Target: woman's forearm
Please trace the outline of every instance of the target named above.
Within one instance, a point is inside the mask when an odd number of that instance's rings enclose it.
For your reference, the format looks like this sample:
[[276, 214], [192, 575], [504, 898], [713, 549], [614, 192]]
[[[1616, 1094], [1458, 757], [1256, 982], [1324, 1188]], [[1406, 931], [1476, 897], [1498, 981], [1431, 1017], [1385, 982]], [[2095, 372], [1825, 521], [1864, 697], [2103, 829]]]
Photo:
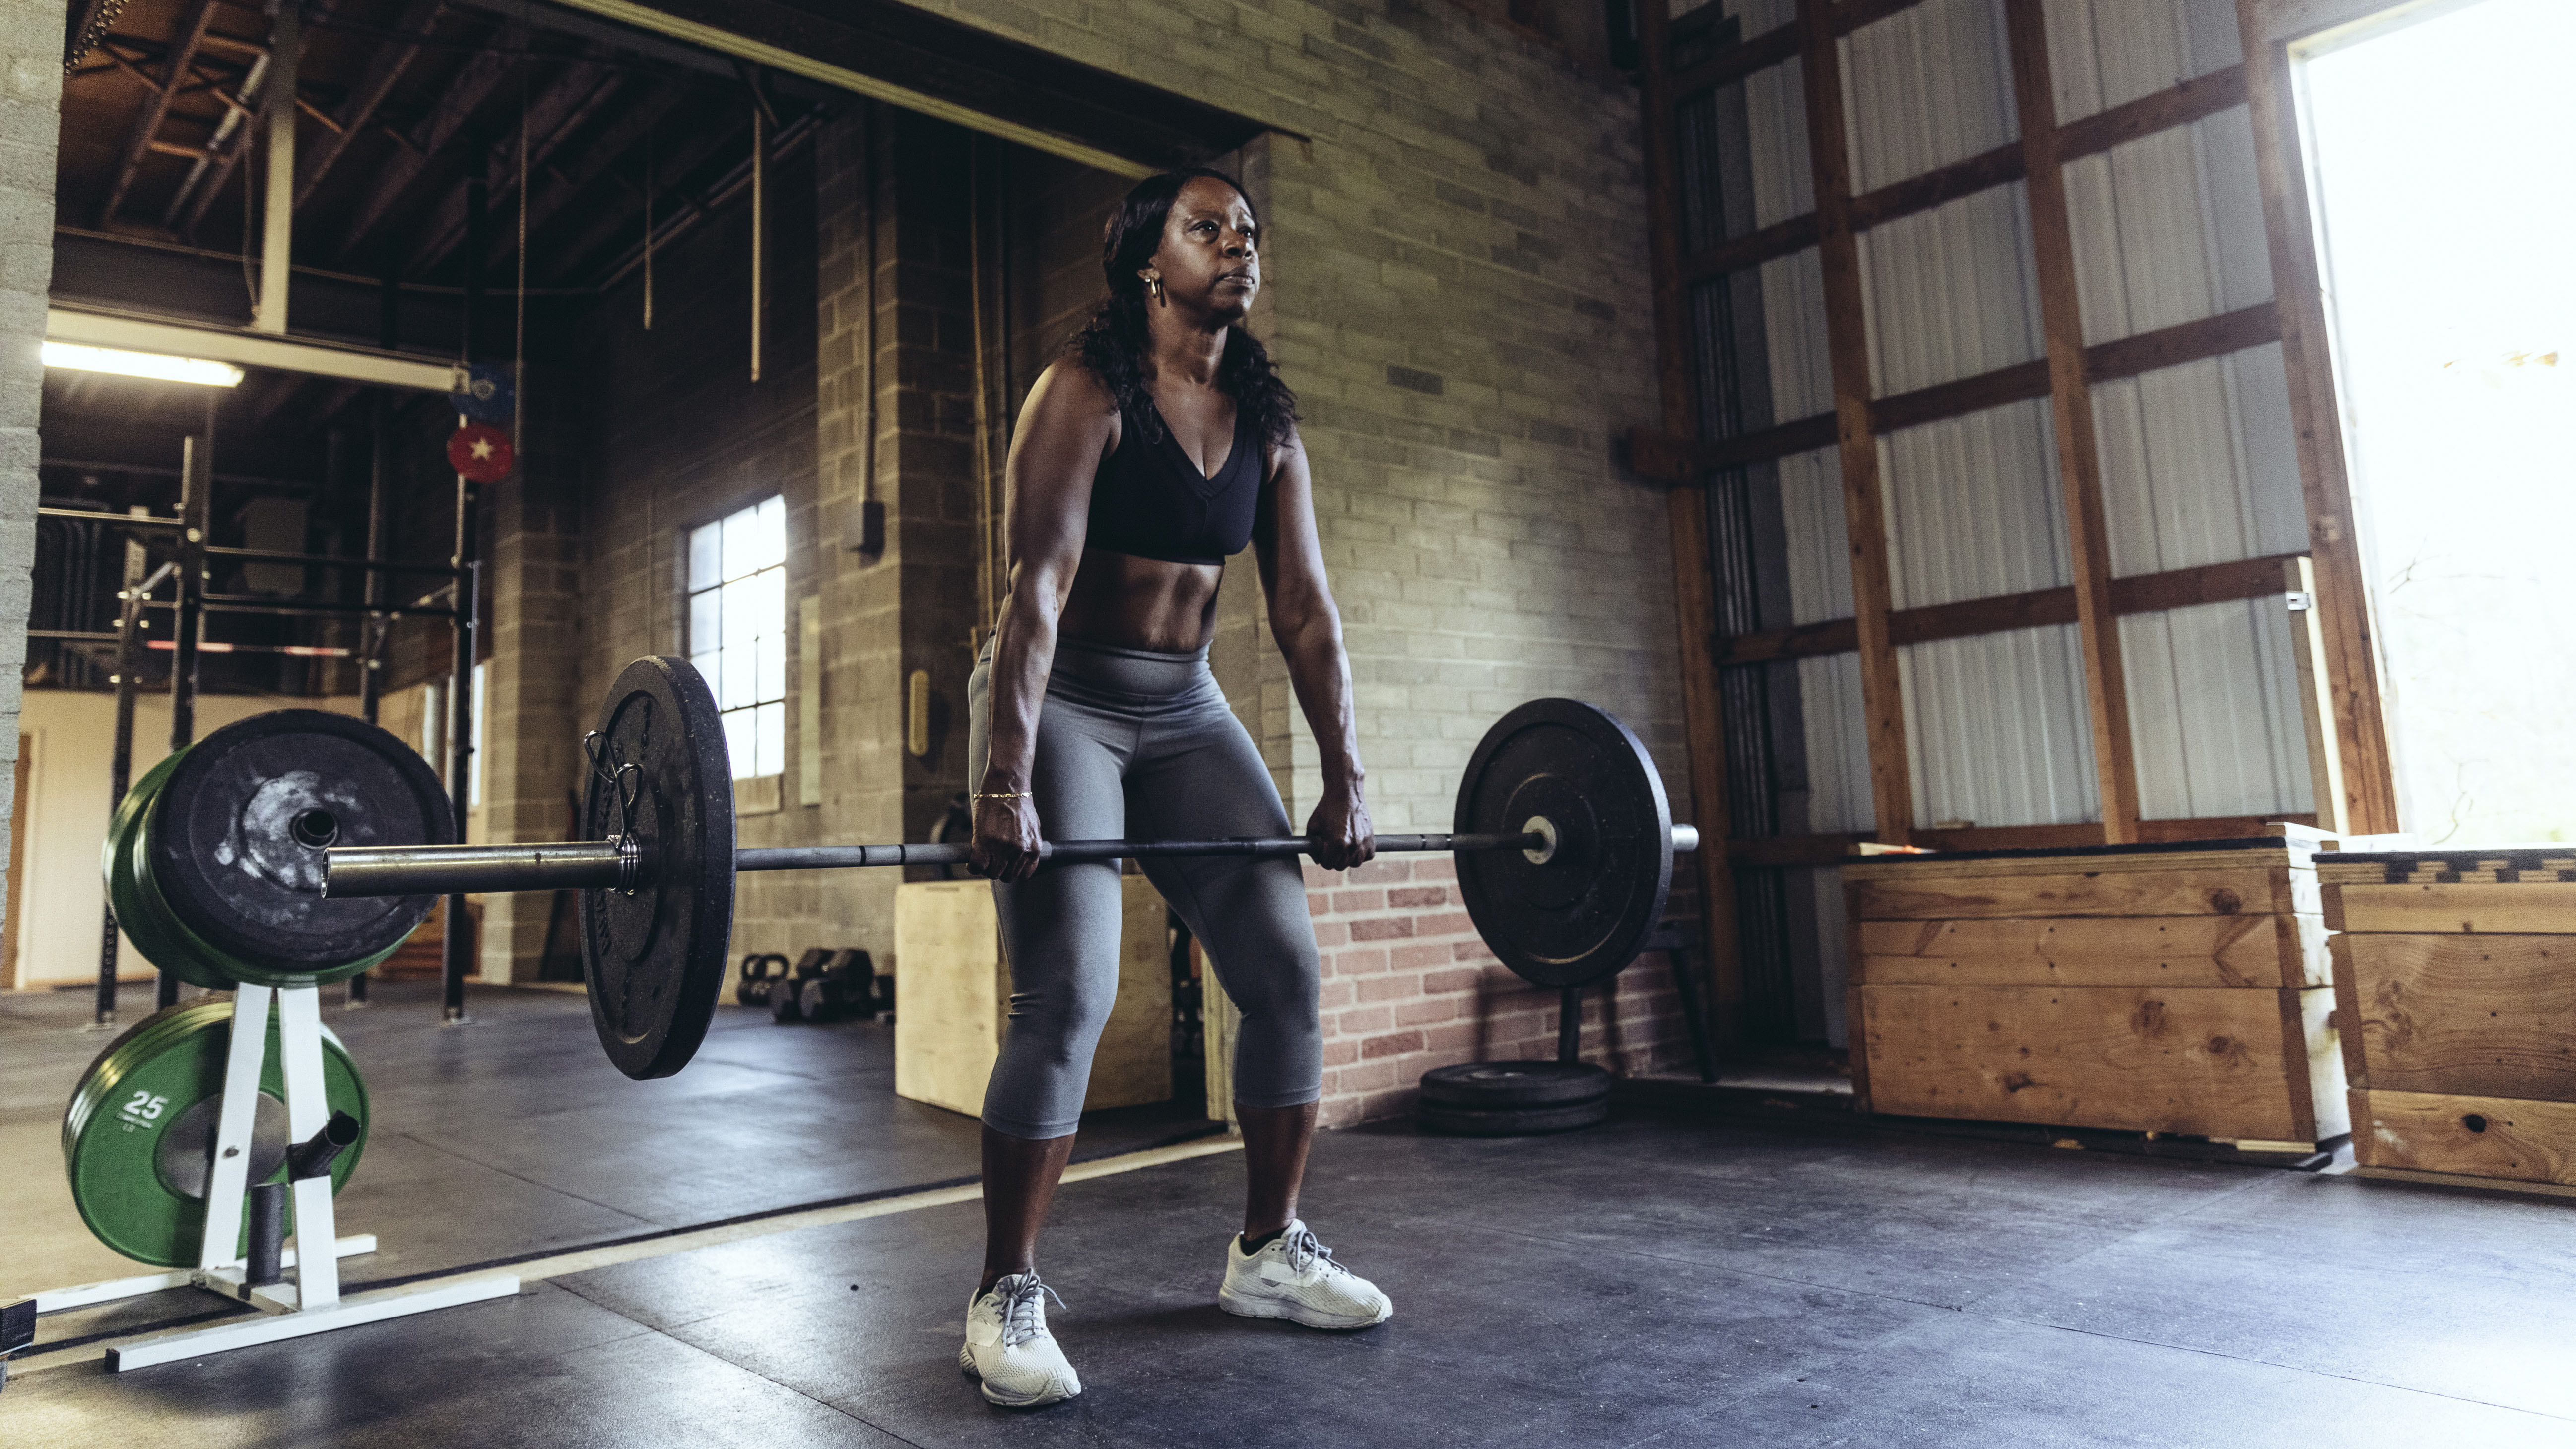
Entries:
[[977, 792], [1018, 793], [1030, 789], [1036, 727], [1056, 645], [1060, 597], [1052, 581], [1036, 579], [1026, 568], [1014, 567], [1010, 593], [998, 624], [988, 688], [992, 712], [988, 761]]
[[1299, 702], [1318, 746], [1327, 787], [1357, 790], [1366, 776], [1358, 752], [1355, 704], [1348, 660], [1337, 611], [1327, 600], [1289, 620], [1273, 621]]

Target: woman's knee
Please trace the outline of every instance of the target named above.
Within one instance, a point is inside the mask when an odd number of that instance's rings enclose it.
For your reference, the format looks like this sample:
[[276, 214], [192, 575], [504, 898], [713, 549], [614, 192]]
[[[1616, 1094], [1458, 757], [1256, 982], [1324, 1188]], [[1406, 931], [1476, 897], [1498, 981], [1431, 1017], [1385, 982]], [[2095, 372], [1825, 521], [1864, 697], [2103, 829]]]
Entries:
[[1072, 973], [1030, 991], [1015, 991], [1010, 998], [1008, 1018], [1012, 1032], [1030, 1031], [1056, 1037], [1070, 1043], [1089, 1044], [1100, 1035], [1115, 1007], [1118, 981], [1113, 971]]

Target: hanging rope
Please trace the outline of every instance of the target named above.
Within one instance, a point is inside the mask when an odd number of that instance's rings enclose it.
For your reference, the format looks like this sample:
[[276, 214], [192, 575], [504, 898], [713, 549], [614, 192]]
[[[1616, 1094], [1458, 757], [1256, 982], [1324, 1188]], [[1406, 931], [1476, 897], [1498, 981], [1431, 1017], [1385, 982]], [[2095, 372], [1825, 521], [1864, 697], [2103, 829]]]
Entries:
[[525, 362], [529, 187], [529, 112], [528, 61], [524, 57], [518, 62], [521, 117], [518, 139], [517, 259], [514, 302], [514, 342], [512, 446], [516, 457], [526, 459], [523, 431], [526, 390]]
[[654, 131], [652, 123], [648, 121], [645, 142], [643, 213], [644, 223], [642, 328], [649, 332], [653, 322], [654, 283], [653, 274], [653, 221], [652, 204], [655, 182], [654, 149]]

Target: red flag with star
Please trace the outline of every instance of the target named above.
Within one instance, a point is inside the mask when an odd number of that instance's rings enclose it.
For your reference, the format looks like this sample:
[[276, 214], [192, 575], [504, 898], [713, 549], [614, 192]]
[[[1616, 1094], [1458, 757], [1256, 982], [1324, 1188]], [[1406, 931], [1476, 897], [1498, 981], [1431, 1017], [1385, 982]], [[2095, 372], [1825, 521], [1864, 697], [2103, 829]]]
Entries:
[[447, 457], [457, 473], [476, 483], [495, 483], [511, 475], [515, 462], [513, 450], [507, 434], [498, 428], [482, 424], [468, 424], [455, 431], [447, 446]]

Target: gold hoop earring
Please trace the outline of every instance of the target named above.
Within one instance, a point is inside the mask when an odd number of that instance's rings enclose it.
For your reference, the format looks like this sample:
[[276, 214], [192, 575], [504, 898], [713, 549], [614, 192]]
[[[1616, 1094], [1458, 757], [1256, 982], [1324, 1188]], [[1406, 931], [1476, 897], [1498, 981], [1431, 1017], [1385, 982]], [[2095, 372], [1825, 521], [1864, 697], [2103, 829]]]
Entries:
[[1147, 279], [1147, 288], [1151, 299], [1159, 303], [1163, 300], [1164, 292], [1164, 284], [1162, 279], [1157, 277]]

